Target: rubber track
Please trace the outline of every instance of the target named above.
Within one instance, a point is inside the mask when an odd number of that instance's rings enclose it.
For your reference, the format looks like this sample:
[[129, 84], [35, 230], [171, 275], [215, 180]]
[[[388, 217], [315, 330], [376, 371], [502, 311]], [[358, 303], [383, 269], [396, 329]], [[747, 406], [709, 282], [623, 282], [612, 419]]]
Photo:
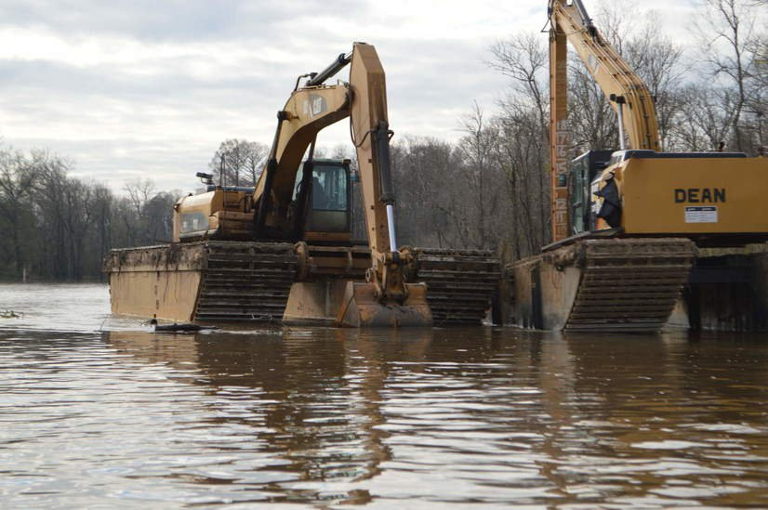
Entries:
[[694, 244], [688, 239], [612, 239], [608, 240], [584, 240], [582, 248], [582, 273], [575, 301], [566, 324], [567, 330], [604, 331], [624, 331], [653, 332], [661, 329], [667, 321], [690, 274], [695, 252]]
[[196, 320], [213, 322], [230, 321], [281, 322], [291, 287], [294, 282], [297, 268], [297, 258], [291, 243], [272, 243], [209, 241], [206, 245], [206, 260], [196, 312]]
[[417, 273], [411, 276], [410, 281], [427, 283], [427, 300], [432, 312], [434, 325], [477, 325], [481, 323], [491, 305], [491, 300], [500, 280], [500, 261], [491, 251], [479, 250], [458, 250], [419, 248], [414, 248], [413, 252], [417, 260]]

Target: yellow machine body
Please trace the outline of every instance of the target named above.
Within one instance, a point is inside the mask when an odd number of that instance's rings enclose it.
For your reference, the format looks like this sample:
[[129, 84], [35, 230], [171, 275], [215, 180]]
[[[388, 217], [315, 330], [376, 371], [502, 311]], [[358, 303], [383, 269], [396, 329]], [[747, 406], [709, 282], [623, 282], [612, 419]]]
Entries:
[[[694, 236], [698, 234], [740, 234], [768, 232], [768, 203], [764, 194], [768, 187], [768, 158], [688, 158], [682, 157], [665, 159], [655, 158], [629, 159], [606, 170], [601, 177], [601, 185], [609, 178], [615, 178], [620, 194], [622, 207], [621, 226], [625, 234], [677, 234]], [[604, 200], [593, 195], [594, 207], [599, 209]]]
[[248, 237], [253, 219], [253, 212], [250, 205], [250, 198], [252, 194], [241, 191], [224, 190], [219, 188], [200, 194], [187, 196], [178, 200], [174, 207], [173, 225], [174, 241], [178, 242], [187, 239], [199, 239], [210, 238], [243, 239]]

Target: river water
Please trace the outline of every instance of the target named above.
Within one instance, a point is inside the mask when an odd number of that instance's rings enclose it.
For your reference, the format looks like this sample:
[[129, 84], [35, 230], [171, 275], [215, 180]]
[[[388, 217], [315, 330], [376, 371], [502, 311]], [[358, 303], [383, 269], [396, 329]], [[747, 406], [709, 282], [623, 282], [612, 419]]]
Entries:
[[136, 320], [108, 320], [108, 290], [101, 285], [0, 285], [0, 309], [23, 312], [20, 318], [0, 319], [0, 509], [235, 508], [505, 509], [510, 508], [768, 508], [768, 336], [732, 334], [633, 336], [562, 335], [503, 328], [479, 328], [382, 331], [270, 328], [185, 335], [154, 334]]

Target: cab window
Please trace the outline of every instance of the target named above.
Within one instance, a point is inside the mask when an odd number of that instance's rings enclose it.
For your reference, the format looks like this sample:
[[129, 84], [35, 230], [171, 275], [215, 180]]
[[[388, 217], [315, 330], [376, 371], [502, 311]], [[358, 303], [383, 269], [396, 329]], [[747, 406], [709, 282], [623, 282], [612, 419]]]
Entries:
[[347, 185], [347, 172], [343, 166], [327, 166], [320, 164], [315, 164], [313, 171], [312, 198], [312, 208], [317, 210], [338, 211], [346, 211], [348, 198]]

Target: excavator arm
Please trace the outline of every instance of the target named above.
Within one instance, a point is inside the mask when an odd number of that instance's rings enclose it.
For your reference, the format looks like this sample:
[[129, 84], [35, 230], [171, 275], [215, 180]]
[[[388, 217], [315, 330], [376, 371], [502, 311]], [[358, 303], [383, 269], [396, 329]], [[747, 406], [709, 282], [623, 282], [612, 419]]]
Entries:
[[[603, 37], [593, 24], [580, 0], [572, 0], [569, 6], [565, 0], [550, 0], [551, 41], [556, 44], [560, 39], [569, 41], [592, 76], [621, 118], [623, 127], [633, 149], [659, 150], [659, 136], [657, 118], [653, 98], [644, 82]], [[555, 66], [561, 65], [565, 68], [566, 54], [555, 50], [556, 59]]]
[[[340, 55], [333, 64], [320, 73], [307, 75], [309, 79], [292, 93], [285, 106], [278, 114], [278, 124], [268, 163], [257, 184], [253, 198], [255, 205], [255, 237], [290, 237], [291, 226], [288, 214], [299, 166], [306, 151], [310, 148], [309, 165], [317, 135], [324, 127], [350, 116], [352, 138], [356, 148], [368, 239], [371, 252], [372, 265], [366, 277], [375, 289], [376, 299], [382, 302], [404, 303], [412, 286], [405, 283], [405, 271], [414, 258], [408, 249], [398, 250], [395, 233], [394, 206], [395, 202], [391, 179], [389, 141], [392, 134], [389, 128], [387, 113], [385, 73], [374, 47], [364, 43], [355, 43], [350, 55]], [[350, 63], [349, 83], [322, 84], [338, 72]], [[312, 173], [305, 169], [304, 178]]]
[[288, 207], [291, 202], [297, 173], [308, 147], [313, 146], [318, 133], [326, 127], [348, 116], [351, 99], [351, 92], [348, 84], [340, 83], [335, 85], [298, 88], [294, 90], [284, 107], [277, 115], [278, 122], [275, 136], [266, 166], [257, 183], [253, 199], [256, 204], [255, 231], [255, 238], [274, 237], [290, 237], [291, 233], [288, 221]]
[[550, 32], [550, 154], [553, 196], [552, 232], [554, 242], [569, 236], [567, 174], [569, 143], [567, 123], [567, 42], [571, 43], [590, 74], [601, 89], [619, 117], [620, 143], [623, 150], [625, 131], [631, 148], [659, 151], [660, 147], [657, 119], [653, 98], [644, 82], [603, 37], [596, 28], [580, 0], [550, 0], [549, 6]]

